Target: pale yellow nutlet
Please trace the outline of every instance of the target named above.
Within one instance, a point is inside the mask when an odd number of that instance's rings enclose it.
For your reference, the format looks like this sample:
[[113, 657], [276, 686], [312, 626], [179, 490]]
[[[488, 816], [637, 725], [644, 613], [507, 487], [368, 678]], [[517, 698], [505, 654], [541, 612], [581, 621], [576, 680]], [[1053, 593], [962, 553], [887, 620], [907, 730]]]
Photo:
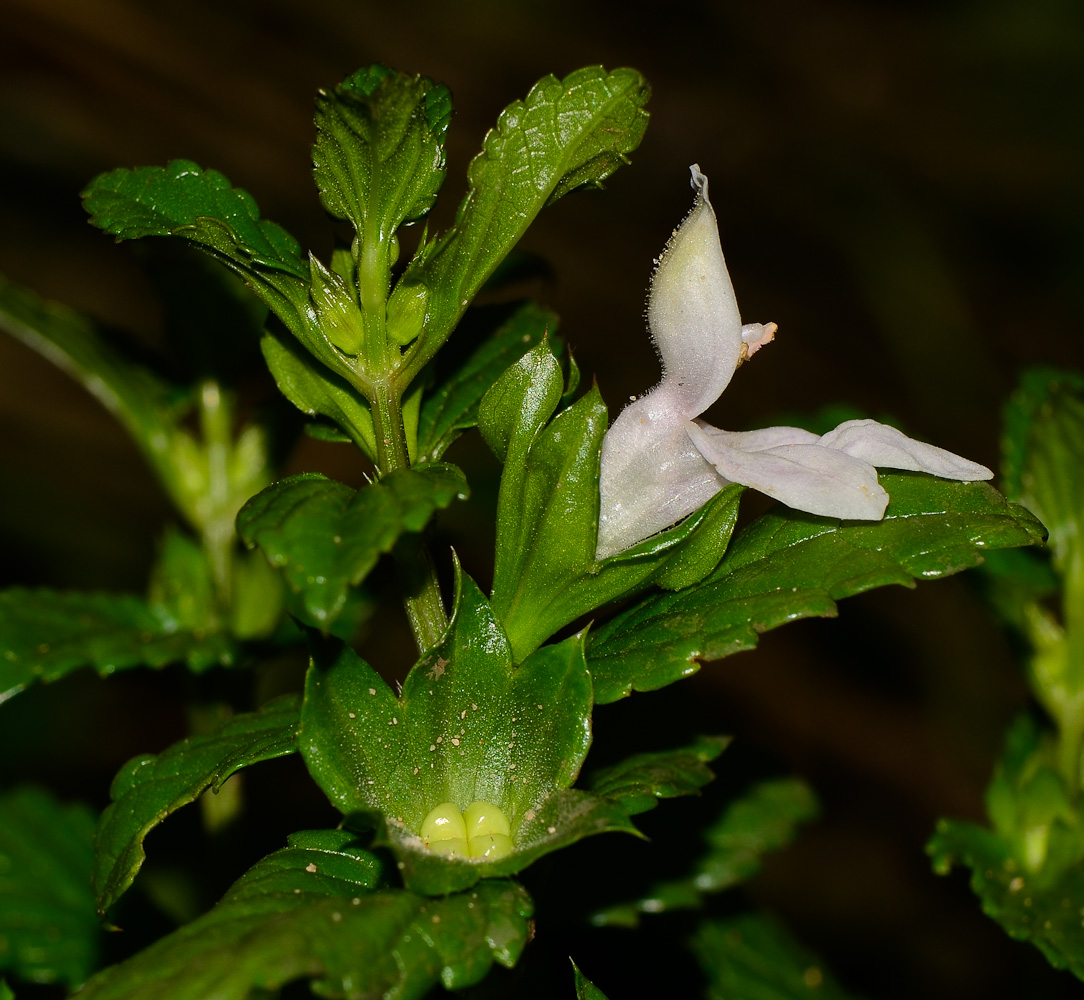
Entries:
[[462, 857], [495, 860], [511, 852], [512, 844], [508, 819], [500, 808], [488, 802], [480, 800], [471, 803], [462, 814], [457, 805], [450, 802], [441, 803], [428, 814], [421, 827], [420, 836], [428, 849], [436, 853]]

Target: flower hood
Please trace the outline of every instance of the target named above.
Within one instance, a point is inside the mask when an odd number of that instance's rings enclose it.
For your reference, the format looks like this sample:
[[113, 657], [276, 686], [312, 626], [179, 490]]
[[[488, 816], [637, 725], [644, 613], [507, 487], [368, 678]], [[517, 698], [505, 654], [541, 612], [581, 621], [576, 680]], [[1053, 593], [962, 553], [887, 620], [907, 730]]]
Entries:
[[695, 206], [668, 242], [654, 275], [649, 295], [648, 324], [663, 366], [663, 379], [654, 389], [626, 407], [610, 427], [603, 441], [600, 476], [601, 504], [596, 559], [613, 556], [694, 512], [731, 481], [759, 490], [796, 509], [832, 517], [867, 520], [882, 519], [889, 497], [878, 481], [876, 467], [922, 471], [945, 478], [969, 481], [993, 478], [990, 469], [939, 448], [911, 439], [892, 427], [870, 420], [849, 420], [822, 437], [796, 427], [774, 427], [748, 432], [726, 432], [697, 419], [724, 391], [739, 365], [775, 336], [775, 323], [742, 325], [718, 235], [717, 221], [708, 196], [708, 180], [695, 164], [690, 168]]

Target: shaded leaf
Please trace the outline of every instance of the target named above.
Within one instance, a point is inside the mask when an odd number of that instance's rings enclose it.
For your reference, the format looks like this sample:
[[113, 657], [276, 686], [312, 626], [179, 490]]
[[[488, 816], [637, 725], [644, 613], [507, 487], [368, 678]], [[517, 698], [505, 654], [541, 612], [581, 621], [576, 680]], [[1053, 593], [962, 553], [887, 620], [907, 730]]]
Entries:
[[191, 802], [209, 788], [217, 791], [231, 774], [246, 766], [296, 752], [300, 701], [291, 694], [272, 701], [257, 712], [240, 715], [227, 722], [217, 731], [188, 738], [159, 754], [136, 757], [122, 768], [111, 786], [112, 803], [104, 810], [97, 829], [93, 884], [99, 912], [103, 914], [133, 882], [145, 858], [143, 842], [148, 833], [174, 811]]
[[[514, 874], [545, 853], [607, 829], [634, 830], [624, 810], [606, 798], [570, 789], [590, 745], [591, 685], [582, 659], [582, 639], [578, 636], [540, 650], [513, 671], [509, 646], [486, 601], [471, 580], [461, 574], [455, 612], [444, 640], [413, 667], [398, 698], [367, 664], [345, 646], [332, 641], [314, 643], [299, 744], [310, 771], [338, 809], [348, 815], [375, 819], [398, 856], [408, 888], [426, 892], [454, 891], [489, 877]], [[513, 851], [498, 860], [455, 860], [429, 852], [419, 837], [423, 821], [436, 806], [451, 801], [461, 810], [478, 800], [495, 804], [509, 820]]]
[[1026, 370], [1005, 409], [1002, 451], [1006, 495], [1030, 507], [1050, 531], [1050, 544], [1058, 564], [1065, 565], [1070, 544], [1076, 539], [1076, 528], [1084, 519], [1084, 375], [1047, 368]]
[[92, 666], [103, 675], [138, 666], [158, 667], [181, 661], [194, 671], [233, 663], [235, 652], [233, 640], [225, 635], [183, 629], [169, 610], [130, 595], [95, 593], [67, 593], [41, 589], [13, 588], [0, 593], [0, 703], [37, 681], [52, 682], [81, 667]]
[[287, 334], [269, 330], [261, 340], [261, 349], [269, 369], [283, 395], [300, 410], [310, 416], [322, 416], [331, 420], [373, 461], [376, 457], [376, 443], [371, 411], [363, 396], [341, 375], [331, 371], [310, 355], [301, 344]]
[[700, 738], [689, 747], [634, 755], [621, 762], [591, 774], [586, 784], [590, 791], [620, 803], [628, 815], [634, 815], [655, 808], [659, 799], [695, 794], [713, 779], [715, 775], [706, 764], [717, 758], [729, 744], [731, 738], [706, 736]]
[[176, 389], [144, 367], [128, 360], [103, 339], [94, 323], [86, 316], [60, 304], [42, 299], [32, 292], [0, 276], [0, 328], [15, 337], [75, 379], [123, 425], [164, 483], [169, 484], [175, 476], [171, 454], [177, 415], [175, 402], [171, 397]]
[[701, 907], [707, 895], [723, 891], [750, 879], [760, 870], [763, 855], [788, 845], [796, 834], [798, 826], [817, 816], [817, 801], [807, 785], [798, 779], [780, 779], [760, 783], [727, 806], [718, 819], [703, 833], [706, 849], [684, 877], [653, 883], [635, 900], [607, 908], [592, 915], [592, 922], [598, 925], [638, 926], [641, 914]]
[[469, 893], [434, 901], [403, 890], [379, 889], [383, 874], [379, 860], [359, 847], [345, 831], [311, 831], [290, 837], [290, 846], [263, 859], [234, 885], [215, 908], [125, 962], [94, 976], [81, 995], [84, 1000], [147, 1000], [167, 996], [172, 1000], [237, 1000], [275, 990], [296, 979], [311, 979], [319, 996], [365, 1000], [420, 998], [438, 983], [457, 990], [483, 979], [494, 961], [513, 966], [527, 940], [531, 902], [522, 889], [508, 882], [492, 882]]
[[93, 853], [94, 817], [89, 808], [79, 804], [63, 805], [42, 789], [26, 787], [0, 795], [0, 970], [34, 983], [60, 983], [72, 987], [82, 983], [97, 965], [101, 934], [89, 882]]
[[598, 702], [616, 701], [633, 690], [653, 690], [693, 673], [701, 661], [715, 660], [755, 646], [760, 633], [802, 617], [836, 615], [836, 600], [891, 583], [914, 586], [914, 579], [935, 579], [981, 564], [985, 550], [1037, 544], [1043, 539], [1042, 527], [1026, 509], [1008, 502], [986, 483], [958, 483], [905, 473], [881, 477], [892, 498], [885, 519], [879, 522], [843, 522], [783, 509], [762, 516], [734, 539], [718, 568], [702, 582], [679, 592], [650, 598], [593, 631], [588, 640], [588, 658]]
[[937, 873], [946, 874], [958, 863], [971, 869], [971, 887], [981, 900], [983, 912], [995, 920], [1013, 939], [1027, 941], [1038, 947], [1054, 968], [1067, 969], [1080, 979], [1084, 979], [1084, 928], [1081, 921], [1081, 911], [1084, 907], [1084, 862], [1061, 872], [1053, 883], [1029, 872], [1013, 854], [1010, 844], [994, 832], [970, 823], [941, 820], [927, 847]]
[[572, 962], [574, 972], [576, 995], [577, 1000], [607, 1000], [606, 995], [588, 979], [583, 974], [575, 963], [576, 962]]
[[547, 335], [552, 336], [557, 328], [557, 315], [528, 301], [515, 311], [486, 341], [482, 343], [452, 375], [425, 399], [420, 415], [418, 438], [418, 454], [428, 461], [438, 460], [464, 429], [477, 425], [479, 406], [482, 398], [498, 377]]
[[472, 161], [468, 172], [469, 188], [453, 227], [434, 244], [423, 245], [403, 276], [403, 285], [426, 286], [430, 295], [430, 313], [426, 331], [412, 362], [420, 370], [448, 335], [482, 284], [514, 247], [542, 207], [578, 187], [597, 186], [627, 160], [627, 154], [637, 147], [646, 129], [647, 115], [643, 108], [649, 96], [648, 84], [636, 70], [619, 69], [609, 73], [596, 66], [577, 70], [561, 80], [549, 75], [534, 85], [524, 101], [516, 101], [502, 112], [495, 127], [486, 136], [481, 153]]
[[258, 546], [271, 565], [280, 568], [290, 589], [301, 596], [309, 621], [326, 632], [345, 606], [349, 589], [362, 581], [382, 554], [389, 552], [402, 532], [420, 532], [434, 512], [467, 495], [468, 487], [461, 471], [454, 466], [436, 463], [394, 472], [357, 491], [317, 473], [306, 473], [280, 480], [250, 499], [241, 510], [236, 523], [240, 537], [250, 547]]
[[702, 924], [692, 942], [692, 946], [709, 981], [707, 996], [713, 1000], [797, 1000], [814, 997], [820, 1000], [847, 1000], [853, 995], [842, 990], [817, 956], [798, 943], [781, 924], [765, 916], [748, 915]]

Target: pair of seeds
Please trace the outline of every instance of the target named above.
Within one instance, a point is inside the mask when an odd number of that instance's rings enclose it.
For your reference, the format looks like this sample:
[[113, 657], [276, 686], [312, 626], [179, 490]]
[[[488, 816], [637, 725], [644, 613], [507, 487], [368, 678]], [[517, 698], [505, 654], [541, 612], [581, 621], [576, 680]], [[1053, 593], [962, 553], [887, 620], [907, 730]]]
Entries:
[[424, 820], [420, 833], [421, 839], [432, 852], [454, 856], [492, 860], [505, 856], [512, 850], [509, 822], [502, 810], [491, 803], [481, 800], [471, 803], [462, 813], [455, 803], [445, 802], [435, 807]]

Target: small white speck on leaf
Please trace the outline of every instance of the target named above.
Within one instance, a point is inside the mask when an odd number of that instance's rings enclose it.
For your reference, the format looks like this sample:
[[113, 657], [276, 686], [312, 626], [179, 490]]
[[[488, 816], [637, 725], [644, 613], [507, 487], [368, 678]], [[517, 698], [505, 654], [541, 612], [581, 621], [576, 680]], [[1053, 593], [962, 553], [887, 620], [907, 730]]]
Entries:
[[305, 870], [310, 873], [316, 873], [318, 869], [315, 863], [310, 862], [306, 867]]

